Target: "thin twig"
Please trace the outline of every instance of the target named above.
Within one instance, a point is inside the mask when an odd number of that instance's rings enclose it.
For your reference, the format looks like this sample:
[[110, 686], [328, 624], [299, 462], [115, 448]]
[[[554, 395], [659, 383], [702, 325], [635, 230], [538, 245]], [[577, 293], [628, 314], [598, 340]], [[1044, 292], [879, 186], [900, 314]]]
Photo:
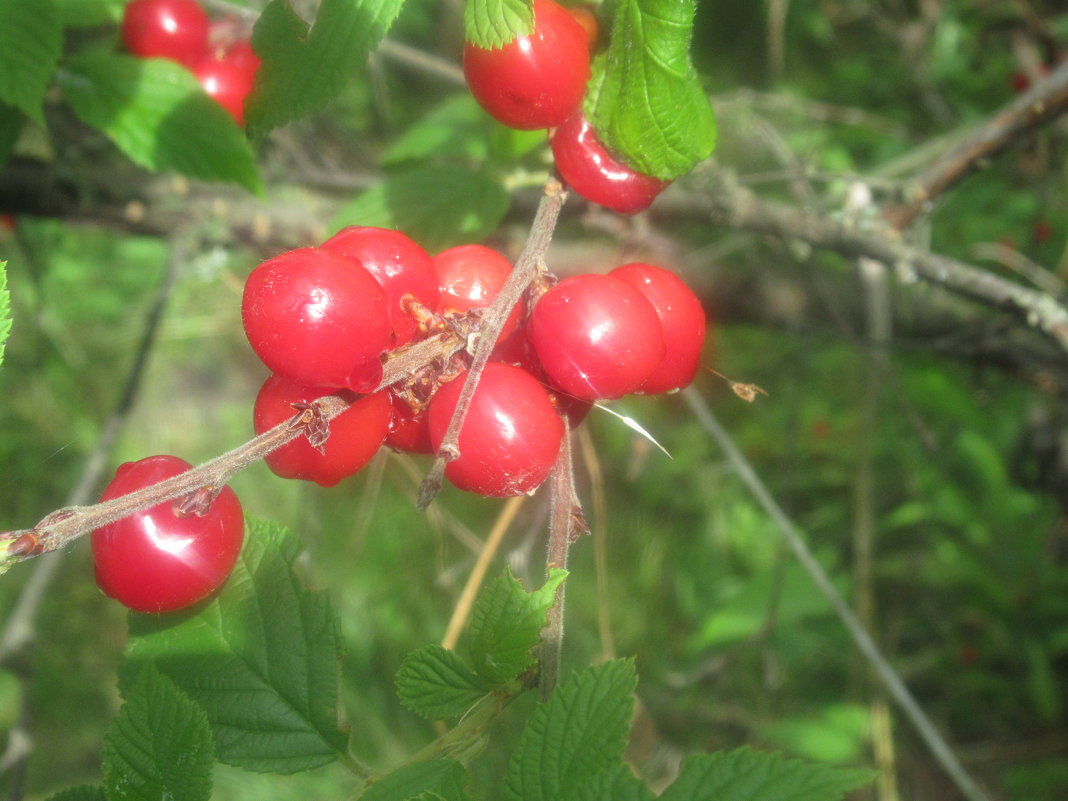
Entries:
[[681, 394], [698, 421], [717, 442], [736, 471], [766, 513], [773, 521], [791, 549], [816, 586], [829, 602], [861, 653], [865, 656], [888, 692], [912, 723], [936, 760], [950, 777], [964, 797], [971, 801], [990, 801], [989, 797], [972, 778], [875, 643], [807, 545], [802, 534], [781, 508], [730, 436], [715, 417], [698, 391], [691, 386]]
[[454, 411], [435, 460], [420, 491], [419, 508], [425, 510], [440, 489], [446, 464], [459, 455], [459, 436], [478, 382], [509, 314], [535, 279], [544, 262], [561, 209], [568, 194], [559, 181], [551, 178], [546, 184], [526, 243], [509, 277], [483, 318], [483, 324], [471, 351], [472, 361]]

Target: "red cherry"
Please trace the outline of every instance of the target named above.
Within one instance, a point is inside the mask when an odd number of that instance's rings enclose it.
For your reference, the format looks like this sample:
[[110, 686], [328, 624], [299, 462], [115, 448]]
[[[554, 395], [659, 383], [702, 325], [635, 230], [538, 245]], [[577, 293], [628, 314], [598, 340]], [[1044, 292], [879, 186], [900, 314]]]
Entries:
[[192, 68], [208, 51], [209, 21], [204, 11], [196, 0], [132, 0], [125, 6], [121, 29], [121, 35], [126, 48], [133, 54], [143, 58], [156, 57], [168, 58]]
[[529, 336], [541, 365], [554, 384], [565, 392], [585, 400], [616, 398], [635, 391], [646, 381], [660, 362], [664, 352], [664, 339], [657, 312], [641, 292], [628, 282], [613, 276], [588, 274], [567, 278], [542, 296], [534, 306], [529, 322]]
[[244, 125], [244, 101], [252, 89], [255, 75], [260, 60], [253, 54], [250, 58], [239, 50], [234, 58], [228, 52], [219, 57], [209, 56], [197, 63], [194, 68], [194, 73], [207, 94], [211, 97], [230, 114], [238, 125]]
[[327, 250], [303, 248], [284, 253], [261, 264], [249, 275], [244, 289], [242, 316], [245, 331], [252, 348], [271, 371], [306, 385], [349, 389], [360, 394], [373, 389], [382, 378], [381, 355], [390, 346], [391, 332], [384, 292], [372, 275], [355, 261]]
[[[563, 434], [563, 425], [542, 385], [522, 369], [507, 364], [489, 363], [484, 369], [459, 438], [460, 456], [446, 465], [445, 476], [456, 486], [467, 491], [493, 497], [507, 497], [531, 492], [546, 479], [555, 460]], [[437, 391], [429, 406], [428, 422], [431, 441], [435, 451], [440, 447], [467, 375], [466, 371]]]
[[420, 454], [430, 454], [435, 451], [431, 442], [427, 422], [427, 411], [424, 409], [415, 413], [408, 403], [391, 394], [393, 413], [389, 432], [386, 438], [386, 445], [400, 452]]
[[600, 24], [596, 12], [596, 8], [593, 4], [584, 3], [565, 7], [567, 11], [583, 29], [587, 38], [588, 48], [591, 52], [595, 50], [599, 42], [600, 36]]
[[406, 344], [417, 337], [418, 327], [415, 318], [404, 310], [401, 300], [408, 294], [433, 311], [437, 311], [439, 294], [437, 275], [430, 257], [425, 250], [401, 232], [382, 228], [363, 226], [347, 226], [322, 244], [322, 248], [356, 260], [376, 279], [383, 289], [388, 302], [389, 314], [395, 338], [394, 348]]
[[477, 102], [493, 117], [511, 128], [530, 130], [552, 127], [561, 124], [581, 103], [590, 74], [588, 45], [585, 31], [566, 10], [551, 0], [533, 0], [534, 29], [531, 34], [519, 37], [499, 48], [485, 49], [467, 43], [463, 56], [463, 69], [470, 89]]
[[612, 270], [609, 275], [625, 280], [639, 290], [656, 310], [663, 331], [664, 353], [660, 362], [637, 391], [646, 394], [655, 394], [682, 389], [691, 383], [699, 367], [702, 347], [706, 332], [706, 316], [699, 299], [681, 279], [669, 270], [644, 263], [631, 263]]
[[[491, 305], [512, 272], [512, 264], [503, 256], [490, 248], [473, 244], [450, 248], [436, 255], [433, 260], [441, 293], [440, 308], [443, 313], [451, 311], [464, 312], [474, 308], [486, 308]], [[498, 338], [498, 342], [502, 342], [518, 328], [521, 310], [518, 304], [509, 315]]]
[[[225, 581], [238, 557], [244, 534], [243, 512], [236, 496], [230, 488], [223, 488], [204, 516], [179, 516], [176, 510], [177, 501], [168, 501], [95, 530], [91, 536], [96, 581], [102, 591], [135, 611], [150, 613], [170, 612], [190, 606], [211, 594]], [[101, 501], [114, 499], [180, 474], [191, 468], [190, 464], [174, 456], [160, 455], [122, 464], [101, 497]]]
[[[299, 437], [270, 453], [265, 460], [269, 468], [279, 477], [309, 480], [325, 487], [330, 487], [361, 470], [373, 457], [385, 440], [392, 413], [389, 395], [384, 390], [354, 400], [350, 407], [329, 423], [329, 435], [321, 451], [313, 447], [305, 436]], [[297, 413], [293, 404], [306, 404], [335, 392], [330, 388], [302, 385], [276, 375], [268, 378], [259, 390], [254, 406], [253, 417], [255, 432], [259, 434], [293, 417]]]
[[228, 47], [223, 54], [224, 58], [229, 62], [244, 66], [250, 73], [255, 73], [261, 65], [261, 60], [255, 52], [249, 39], [239, 39]]
[[633, 214], [646, 209], [671, 182], [654, 178], [631, 169], [611, 155], [602, 144], [582, 113], [578, 110], [553, 133], [551, 144], [557, 170], [567, 185], [584, 198], [622, 214]]

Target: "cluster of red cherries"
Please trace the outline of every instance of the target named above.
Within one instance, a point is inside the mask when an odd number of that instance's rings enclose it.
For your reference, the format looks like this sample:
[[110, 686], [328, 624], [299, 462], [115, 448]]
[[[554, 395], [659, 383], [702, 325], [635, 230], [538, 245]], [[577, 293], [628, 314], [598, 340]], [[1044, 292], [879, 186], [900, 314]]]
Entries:
[[[259, 264], [246, 279], [241, 318], [251, 347], [271, 372], [256, 397], [252, 418], [257, 434], [291, 420], [325, 395], [340, 395], [350, 405], [330, 422], [325, 441], [302, 435], [267, 455], [267, 464], [277, 475], [331, 486], [362, 469], [382, 446], [410, 453], [435, 453], [441, 448], [467, 375], [470, 357], [466, 350], [427, 364], [395, 384], [381, 389], [383, 365], [426, 338], [477, 337], [484, 315], [511, 274], [513, 265], [501, 254], [477, 243], [449, 248], [433, 257], [401, 231], [350, 225], [317, 247], [293, 249]], [[579, 425], [594, 402], [626, 395], [672, 392], [690, 384], [698, 368], [706, 329], [706, 315], [695, 293], [670, 270], [644, 263], [629, 263], [604, 274], [585, 274], [538, 283], [507, 317], [475, 391], [458, 440], [460, 455], [446, 465], [445, 476], [456, 487], [486, 496], [505, 497], [532, 492], [548, 477], [567, 427]], [[140, 612], [179, 610], [206, 597], [225, 580], [240, 551], [243, 524], [240, 504], [228, 488], [205, 507], [188, 513], [189, 502], [167, 502], [96, 530], [92, 536], [97, 582], [104, 592]], [[174, 456], [155, 456], [121, 466], [102, 499], [115, 498], [185, 471], [190, 465]]]
[[213, 23], [197, 0], [131, 0], [125, 7], [121, 28], [122, 41], [129, 52], [142, 58], [165, 58], [183, 65], [192, 71], [208, 95], [230, 114], [239, 125], [244, 125], [244, 100], [251, 91], [255, 75], [261, 63], [246, 35], [241, 34], [237, 20], [225, 19]]
[[585, 5], [564, 7], [550, 0], [533, 0], [534, 25], [532, 32], [497, 48], [481, 48], [467, 42], [463, 56], [463, 70], [472, 95], [489, 114], [507, 126], [523, 130], [550, 129], [550, 141], [557, 171], [571, 189], [590, 201], [626, 215], [645, 210], [670, 183], [633, 170], [607, 150], [580, 110], [590, 76], [590, 51], [598, 46], [598, 20]]

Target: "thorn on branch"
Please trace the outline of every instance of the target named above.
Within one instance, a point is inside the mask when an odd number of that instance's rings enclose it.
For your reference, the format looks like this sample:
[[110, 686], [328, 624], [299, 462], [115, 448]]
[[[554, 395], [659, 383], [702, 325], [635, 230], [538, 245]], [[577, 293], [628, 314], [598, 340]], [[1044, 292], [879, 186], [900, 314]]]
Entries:
[[203, 487], [181, 498], [176, 499], [174, 505], [174, 512], [176, 516], [183, 518], [191, 516], [204, 517], [209, 511], [212, 504], [221, 492], [225, 485]]

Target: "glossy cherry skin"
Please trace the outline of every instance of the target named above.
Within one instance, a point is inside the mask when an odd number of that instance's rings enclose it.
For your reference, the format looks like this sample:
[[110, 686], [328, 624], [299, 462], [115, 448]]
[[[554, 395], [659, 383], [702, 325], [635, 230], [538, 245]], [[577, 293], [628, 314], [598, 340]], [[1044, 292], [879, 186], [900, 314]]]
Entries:
[[600, 23], [596, 13], [596, 5], [583, 3], [578, 5], [570, 5], [565, 7], [567, 11], [583, 29], [587, 37], [588, 49], [592, 52], [596, 49], [600, 41]]
[[624, 265], [611, 271], [609, 275], [623, 279], [637, 288], [651, 303], [659, 316], [664, 338], [664, 354], [660, 362], [637, 391], [644, 394], [657, 394], [682, 389], [691, 383], [700, 364], [702, 348], [707, 330], [707, 320], [702, 304], [695, 294], [677, 275], [666, 269], [649, 264], [636, 262]]
[[[369, 463], [383, 443], [390, 425], [392, 411], [389, 397], [385, 390], [354, 399], [349, 408], [329, 422], [329, 437], [320, 450], [313, 447], [306, 436], [298, 437], [264, 457], [268, 467], [279, 477], [307, 480], [325, 487], [334, 486], [343, 479], [355, 474]], [[293, 417], [297, 412], [296, 404], [306, 404], [335, 392], [331, 388], [302, 385], [275, 374], [268, 378], [261, 387], [254, 404], [253, 417], [255, 432], [259, 434]]]
[[430, 439], [427, 420], [427, 410], [413, 411], [407, 402], [391, 394], [393, 413], [389, 431], [386, 438], [386, 446], [400, 452], [418, 454], [432, 454], [434, 449]]
[[229, 50], [221, 56], [208, 56], [196, 64], [193, 71], [207, 94], [228, 112], [238, 125], [244, 125], [244, 101], [252, 89], [259, 61], [253, 52], [251, 56], [239, 49], [235, 57], [229, 56]]
[[[459, 437], [460, 456], [446, 465], [445, 475], [456, 487], [485, 496], [506, 497], [527, 493], [539, 486], [549, 474], [559, 449], [564, 427], [543, 386], [521, 368], [499, 363], [488, 363], [483, 372]], [[436, 451], [440, 447], [467, 375], [466, 371], [440, 388], [431, 401], [428, 412], [430, 439]]]
[[420, 246], [400, 231], [366, 226], [348, 226], [323, 243], [321, 247], [357, 260], [378, 282], [385, 291], [394, 338], [393, 346], [398, 347], [418, 338], [418, 326], [415, 318], [401, 305], [405, 295], [410, 294], [417, 301], [432, 311], [437, 311], [439, 293], [436, 273], [430, 255]]
[[495, 49], [483, 49], [467, 43], [463, 56], [463, 68], [468, 85], [477, 102], [494, 118], [513, 129], [534, 130], [560, 125], [581, 103], [590, 74], [587, 33], [566, 10], [551, 0], [534, 0], [534, 31]]
[[208, 48], [209, 20], [197, 0], [132, 0], [125, 6], [121, 29], [121, 35], [126, 48], [133, 54], [143, 58], [156, 57], [167, 58], [192, 67], [206, 55]]
[[385, 294], [375, 278], [356, 261], [326, 250], [302, 247], [277, 256], [255, 267], [245, 283], [241, 317], [251, 346], [270, 371], [306, 385], [349, 389], [360, 394], [373, 389], [382, 378], [381, 355], [391, 344], [392, 335]]
[[[433, 257], [440, 289], [440, 309], [442, 313], [463, 312], [476, 308], [487, 308], [492, 304], [512, 272], [512, 265], [503, 255], [482, 245], [470, 244], [449, 248]], [[518, 327], [521, 311], [518, 303], [507, 318], [497, 341], [505, 341]]]
[[[179, 516], [176, 512], [177, 501], [167, 501], [95, 530], [91, 536], [96, 582], [103, 592], [133, 610], [146, 613], [170, 612], [185, 608], [205, 598], [223, 584], [238, 558], [244, 535], [243, 513], [236, 495], [228, 488], [223, 488], [204, 516]], [[101, 497], [101, 501], [114, 499], [180, 474], [191, 468], [190, 464], [174, 456], [160, 455], [122, 464]]]
[[612, 156], [602, 144], [580, 110], [570, 117], [553, 134], [551, 145], [557, 170], [566, 184], [583, 198], [622, 214], [633, 214], [648, 208], [656, 197], [671, 183], [657, 179], [633, 170]]
[[529, 322], [529, 337], [542, 367], [555, 386], [567, 393], [583, 400], [612, 399], [636, 391], [651, 374], [663, 356], [664, 346], [662, 330], [656, 311], [640, 291], [624, 280], [606, 275], [587, 274], [569, 277], [542, 296], [534, 306]]

